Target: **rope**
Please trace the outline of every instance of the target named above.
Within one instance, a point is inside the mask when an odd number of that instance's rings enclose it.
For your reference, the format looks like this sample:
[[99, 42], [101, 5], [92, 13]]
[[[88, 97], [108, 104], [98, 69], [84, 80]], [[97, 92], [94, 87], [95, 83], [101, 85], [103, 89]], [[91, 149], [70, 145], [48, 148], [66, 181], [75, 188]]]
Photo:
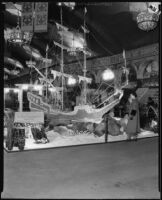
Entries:
[[96, 106], [98, 107], [105, 103], [107, 101], [114, 96], [113, 91], [111, 94], [111, 96], [110, 96], [103, 101], [103, 102]]
[[[109, 85], [111, 84], [106, 84], [108, 85], [105, 90], [103, 90], [100, 94], [100, 95], [104, 93], [108, 88], [112, 88], [110, 87], [114, 85], [113, 84]], [[99, 95], [97, 97], [92, 100], [96, 100], [97, 99]], [[101, 85], [102, 85], [102, 84], [101, 83]], [[96, 93], [95, 92], [95, 94], [96, 94]]]

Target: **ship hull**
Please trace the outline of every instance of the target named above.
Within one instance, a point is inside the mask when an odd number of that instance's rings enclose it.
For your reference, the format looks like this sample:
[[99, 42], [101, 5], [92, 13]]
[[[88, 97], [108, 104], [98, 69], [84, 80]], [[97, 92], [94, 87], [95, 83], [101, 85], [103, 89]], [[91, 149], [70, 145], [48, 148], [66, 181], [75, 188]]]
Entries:
[[41, 97], [31, 93], [28, 93], [28, 97], [30, 108], [31, 110], [40, 111], [44, 111], [50, 124], [57, 125], [65, 124], [69, 124], [75, 122], [85, 122], [100, 123], [102, 120], [103, 115], [113, 108], [114, 107], [120, 102], [121, 96], [123, 94], [116, 95], [118, 96], [112, 96], [115, 97], [111, 103], [109, 103], [101, 108], [95, 108], [91, 105], [86, 105], [76, 106], [73, 111], [64, 112], [59, 110], [55, 110], [48, 104], [42, 101]]

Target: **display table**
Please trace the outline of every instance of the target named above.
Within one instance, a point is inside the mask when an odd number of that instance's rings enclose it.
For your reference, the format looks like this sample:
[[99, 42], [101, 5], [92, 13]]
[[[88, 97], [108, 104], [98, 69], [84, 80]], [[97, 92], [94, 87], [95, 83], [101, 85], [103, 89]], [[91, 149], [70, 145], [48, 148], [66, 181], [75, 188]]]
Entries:
[[[28, 134], [33, 137], [34, 136], [35, 141], [37, 138], [38, 132], [42, 137], [43, 133], [42, 133], [44, 129], [39, 127], [43, 127], [44, 121], [44, 113], [42, 112], [15, 112], [14, 118], [12, 119], [13, 120], [9, 119], [7, 125], [6, 124], [7, 131], [7, 135], [5, 145], [6, 143], [6, 147], [8, 150], [12, 150], [14, 146], [15, 147], [19, 147], [17, 148], [21, 151], [24, 150], [26, 138], [27, 138], [26, 133], [28, 128]], [[31, 130], [32, 128], [33, 132], [32, 134]], [[41, 129], [40, 130], [36, 130], [39, 129]]]

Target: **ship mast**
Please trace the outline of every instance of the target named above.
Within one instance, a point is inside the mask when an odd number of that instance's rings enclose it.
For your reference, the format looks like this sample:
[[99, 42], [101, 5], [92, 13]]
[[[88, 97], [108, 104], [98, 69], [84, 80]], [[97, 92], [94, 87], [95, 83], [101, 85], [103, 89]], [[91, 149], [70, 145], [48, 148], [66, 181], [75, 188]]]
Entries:
[[[84, 78], [85, 78], [86, 78], [86, 74], [87, 70], [86, 65], [86, 30], [85, 32], [86, 29], [85, 28], [86, 24], [85, 19], [86, 11], [87, 11], [85, 6], [84, 11], [84, 44], [83, 48], [84, 58], [84, 69], [83, 67]], [[84, 79], [83, 86], [83, 104], [85, 105], [87, 102], [87, 84], [86, 80]]]
[[[48, 56], [48, 50], [49, 48], [47, 43], [46, 50], [46, 57], [45, 61], [46, 59], [45, 65], [46, 63], [46, 81], [48, 78], [48, 68], [47, 64]], [[46, 82], [46, 103], [48, 99], [48, 82]]]
[[[61, 96], [62, 94], [61, 103], [61, 107], [62, 111], [64, 107], [63, 104], [64, 106], [64, 100], [63, 96], [64, 96], [63, 92], [64, 88], [63, 87], [64, 87], [63, 83], [64, 81], [63, 77], [64, 69], [64, 65], [63, 58], [64, 60], [63, 53], [63, 30], [62, 28], [61, 35], [61, 69], [62, 77], [61, 75], [62, 79], [61, 81], [62, 81], [61, 85], [62, 85], [62, 91]], [[62, 13], [62, 5], [59, 7], [61, 7], [60, 10], [61, 8], [60, 16], [61, 14], [60, 18], [61, 16], [61, 26], [63, 26]]]
[[127, 68], [126, 55], [125, 50], [123, 50], [123, 55], [124, 63], [124, 67], [126, 78], [125, 85], [123, 87], [127, 86], [128, 84], [128, 72]]

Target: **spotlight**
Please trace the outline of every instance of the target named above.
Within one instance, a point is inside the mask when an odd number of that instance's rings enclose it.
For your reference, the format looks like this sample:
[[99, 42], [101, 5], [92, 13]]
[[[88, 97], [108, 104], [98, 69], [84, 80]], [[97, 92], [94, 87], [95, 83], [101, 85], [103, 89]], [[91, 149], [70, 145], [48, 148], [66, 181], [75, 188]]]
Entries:
[[4, 88], [4, 92], [7, 93], [11, 90], [8, 88]]
[[77, 84], [76, 83], [76, 79], [72, 77], [69, 77], [67, 84], [70, 86]]
[[60, 2], [58, 2], [57, 5], [60, 6], [63, 4]]
[[108, 81], [114, 79], [115, 76], [113, 71], [109, 69], [107, 69], [103, 72], [102, 77], [102, 78], [104, 81]]

